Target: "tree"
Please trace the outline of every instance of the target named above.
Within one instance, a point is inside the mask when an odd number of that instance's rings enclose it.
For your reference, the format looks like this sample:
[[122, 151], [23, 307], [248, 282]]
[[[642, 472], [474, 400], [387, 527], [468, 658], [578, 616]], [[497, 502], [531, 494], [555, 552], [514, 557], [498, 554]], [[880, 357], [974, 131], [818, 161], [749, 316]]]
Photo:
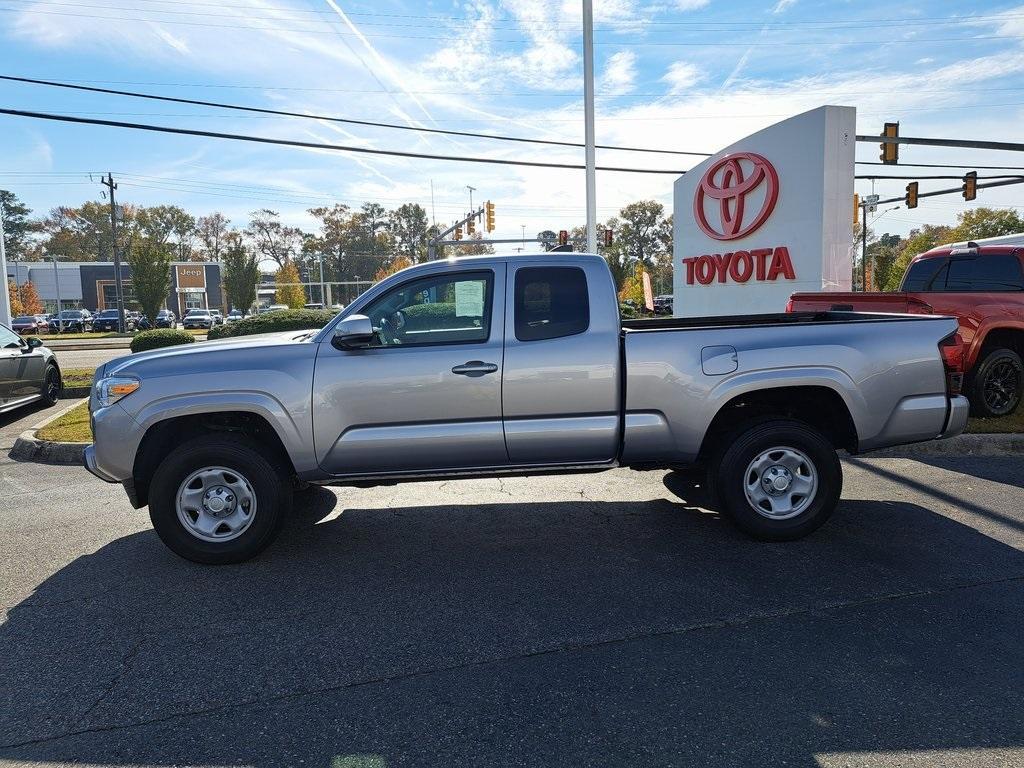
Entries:
[[291, 309], [302, 309], [306, 302], [306, 295], [303, 286], [298, 284], [300, 279], [297, 267], [291, 261], [287, 261], [276, 271], [275, 280], [277, 286], [275, 294], [275, 303], [287, 305]]
[[624, 282], [618, 296], [620, 302], [631, 301], [638, 307], [645, 307], [645, 295], [643, 285], [643, 275], [645, 271], [642, 264], [637, 262], [634, 267], [633, 274], [628, 277]]
[[392, 274], [408, 267], [412, 266], [414, 262], [406, 256], [398, 256], [387, 265], [379, 269], [373, 276], [374, 282], [380, 282]]
[[426, 256], [428, 230], [429, 226], [426, 211], [420, 204], [407, 203], [400, 206], [388, 215], [389, 229], [394, 240], [395, 250], [399, 256], [404, 257], [414, 263], [423, 260]]
[[135, 295], [144, 315], [155, 325], [156, 314], [165, 302], [170, 288], [170, 270], [173, 259], [169, 246], [146, 236], [138, 236], [133, 239], [132, 247], [127, 250], [126, 262], [130, 268]]
[[893, 291], [898, 290], [904, 274], [910, 262], [915, 256], [943, 243], [952, 242], [952, 231], [949, 227], [940, 225], [924, 225], [918, 229], [912, 229], [907, 238], [902, 241], [899, 254], [893, 262], [883, 288], [876, 280], [876, 285], [887, 291]]
[[240, 238], [234, 238], [223, 252], [223, 284], [229, 307], [246, 311], [256, 303], [256, 285], [261, 279], [257, 256], [246, 249]]
[[273, 260], [280, 268], [302, 252], [304, 236], [300, 229], [283, 225], [280, 221], [278, 212], [268, 209], [260, 209], [250, 214], [250, 222], [244, 233], [250, 238], [254, 249], [261, 260]]
[[179, 206], [167, 205], [139, 209], [135, 219], [142, 234], [160, 245], [171, 245], [176, 259], [182, 261], [191, 260], [192, 248], [196, 234], [196, 220]]
[[203, 256], [210, 261], [218, 261], [228, 244], [229, 228], [229, 218], [218, 212], [209, 215], [199, 217], [196, 221], [196, 231], [203, 247]]
[[960, 241], [975, 240], [1024, 232], [1024, 219], [1013, 209], [995, 209], [982, 207], [963, 211], [957, 215], [958, 222], [951, 232], [951, 237], [954, 242]]
[[11, 318], [24, 314], [23, 307], [16, 284], [13, 280], [8, 279], [8, 296]]
[[[46, 237], [44, 244], [47, 254], [74, 261], [107, 261], [112, 260], [110, 208], [106, 201], [88, 201], [77, 208], [64, 206], [53, 209], [40, 225]], [[118, 230], [118, 244], [123, 254], [127, 248], [137, 210], [129, 205], [122, 206]]]
[[654, 266], [659, 255], [671, 254], [672, 246], [672, 223], [664, 217], [664, 205], [653, 200], [642, 200], [624, 206], [619, 213], [621, 221], [616, 232], [613, 245], [624, 257], [625, 263], [632, 264], [638, 262], [647, 267]]
[[44, 306], [39, 296], [35, 286], [30, 280], [20, 286], [20, 299], [22, 306], [22, 313], [28, 315], [35, 315], [44, 313]]
[[31, 221], [28, 217], [31, 211], [25, 204], [20, 201], [14, 193], [6, 190], [0, 190], [0, 215], [2, 219], [6, 257], [12, 261], [25, 261], [29, 250], [29, 234], [38, 229], [38, 225]]
[[489, 243], [483, 240], [482, 233], [476, 232], [469, 238], [460, 242], [460, 244], [451, 246], [459, 255], [465, 256], [494, 254], [494, 247]]

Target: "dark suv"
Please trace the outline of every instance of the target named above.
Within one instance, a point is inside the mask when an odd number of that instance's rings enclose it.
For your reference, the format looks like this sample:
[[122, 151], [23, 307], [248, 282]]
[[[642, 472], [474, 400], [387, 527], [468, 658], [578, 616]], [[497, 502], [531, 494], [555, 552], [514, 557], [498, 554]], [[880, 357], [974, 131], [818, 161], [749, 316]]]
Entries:
[[[115, 309], [108, 309], [102, 311], [97, 315], [93, 317], [93, 331], [118, 331], [118, 311]], [[125, 311], [125, 330], [128, 331], [132, 330], [134, 326], [130, 313]]]
[[172, 311], [164, 309], [159, 311], [155, 319], [155, 328], [176, 328], [176, 316]]
[[72, 332], [86, 332], [92, 330], [92, 317], [87, 311], [81, 310], [64, 310], [49, 320], [49, 330], [51, 333]]

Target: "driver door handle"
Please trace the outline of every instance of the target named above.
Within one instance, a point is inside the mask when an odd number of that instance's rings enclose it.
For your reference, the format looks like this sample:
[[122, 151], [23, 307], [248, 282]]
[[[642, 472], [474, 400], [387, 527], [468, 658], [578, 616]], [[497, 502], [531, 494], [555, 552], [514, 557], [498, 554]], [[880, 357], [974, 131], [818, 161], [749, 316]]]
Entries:
[[480, 376], [495, 372], [499, 369], [497, 364], [478, 361], [469, 361], [463, 364], [454, 366], [451, 370], [455, 375]]

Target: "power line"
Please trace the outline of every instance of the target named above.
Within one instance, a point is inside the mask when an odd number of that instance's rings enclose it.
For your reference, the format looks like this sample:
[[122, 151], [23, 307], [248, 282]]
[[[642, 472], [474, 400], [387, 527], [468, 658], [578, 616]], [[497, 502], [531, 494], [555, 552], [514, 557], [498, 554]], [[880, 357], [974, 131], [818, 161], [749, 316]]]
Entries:
[[951, 139], [916, 137], [900, 137], [857, 135], [855, 141], [865, 143], [896, 144], [948, 147], [1024, 152], [1024, 143], [961, 139]]
[[[579, 164], [559, 163], [464, 156], [460, 157], [393, 150], [387, 150], [273, 138], [135, 123], [76, 117], [67, 115], [7, 109], [0, 109], [1, 114], [60, 122], [103, 126], [172, 134], [185, 135], [286, 146], [386, 156], [391, 156], [444, 161], [579, 170], [584, 170], [584, 166]], [[650, 169], [609, 166], [598, 166], [597, 170], [603, 171], [681, 175], [687, 172], [682, 170]]]
[[[1000, 166], [968, 164], [963, 165], [947, 164], [906, 163], [901, 161], [897, 166], [902, 167], [940, 168], [961, 169], [1003, 170], [1015, 170], [1024, 171], [1024, 166]], [[884, 163], [877, 161], [856, 161], [856, 165], [872, 165], [893, 167], [890, 164]]]
[[[573, 142], [504, 136], [482, 133], [422, 127], [296, 112], [168, 96], [74, 84], [70, 83], [6, 75], [0, 75], [0, 79], [5, 81], [136, 98], [164, 102], [177, 103], [268, 115], [293, 117], [372, 127], [512, 142], [583, 148], [585, 144]], [[620, 147], [609, 145], [595, 145], [601, 149], [666, 154], [688, 155], [710, 157], [711, 153], [631, 147]]]
[[[857, 180], [924, 180], [961, 180], [963, 176], [951, 175], [857, 175], [853, 178]], [[999, 174], [993, 175], [978, 176], [977, 179], [1024, 179], [1024, 176], [1020, 175]]]

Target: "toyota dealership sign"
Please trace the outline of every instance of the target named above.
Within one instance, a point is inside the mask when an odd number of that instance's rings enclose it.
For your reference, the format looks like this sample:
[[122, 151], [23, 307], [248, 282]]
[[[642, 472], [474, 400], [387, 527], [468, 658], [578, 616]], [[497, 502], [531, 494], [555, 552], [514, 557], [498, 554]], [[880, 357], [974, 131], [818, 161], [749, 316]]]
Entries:
[[847, 107], [821, 107], [760, 131], [706, 160], [678, 179], [674, 186], [674, 314], [678, 316], [705, 316], [782, 311], [789, 295], [795, 291], [849, 290], [851, 280], [852, 212], [855, 129], [855, 109]]

